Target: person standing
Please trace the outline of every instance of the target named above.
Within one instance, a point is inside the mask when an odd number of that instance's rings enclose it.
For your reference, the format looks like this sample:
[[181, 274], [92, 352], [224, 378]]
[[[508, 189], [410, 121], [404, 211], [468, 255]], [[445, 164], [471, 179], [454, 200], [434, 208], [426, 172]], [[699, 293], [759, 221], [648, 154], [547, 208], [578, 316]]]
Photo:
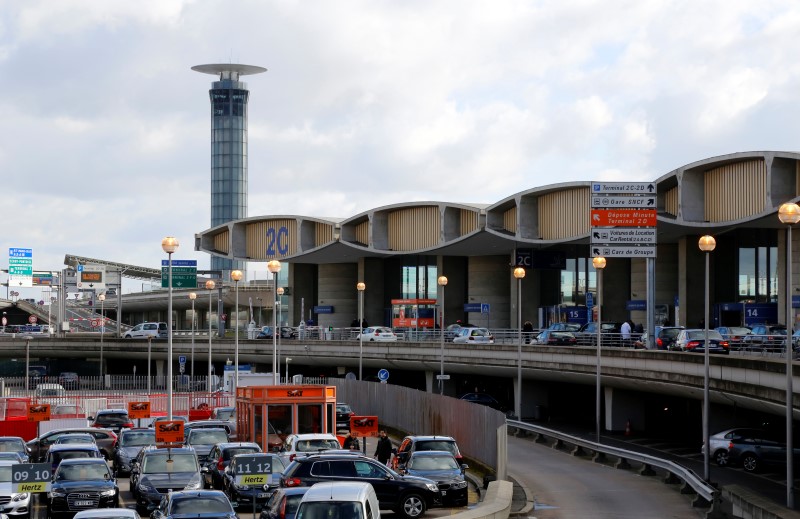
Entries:
[[375, 458], [381, 463], [388, 466], [388, 464], [392, 454], [392, 444], [390, 439], [389, 439], [385, 430], [381, 430], [374, 455]]
[[628, 346], [630, 342], [631, 336], [631, 328], [630, 321], [626, 321], [621, 324], [620, 330], [622, 341], [622, 346]]
[[529, 321], [525, 321], [525, 322], [522, 329], [525, 340], [525, 344], [530, 344], [532, 336], [533, 336], [533, 326], [531, 322]]
[[350, 450], [359, 450], [360, 446], [358, 438], [351, 436], [353, 435], [349, 432], [343, 443], [343, 448]]

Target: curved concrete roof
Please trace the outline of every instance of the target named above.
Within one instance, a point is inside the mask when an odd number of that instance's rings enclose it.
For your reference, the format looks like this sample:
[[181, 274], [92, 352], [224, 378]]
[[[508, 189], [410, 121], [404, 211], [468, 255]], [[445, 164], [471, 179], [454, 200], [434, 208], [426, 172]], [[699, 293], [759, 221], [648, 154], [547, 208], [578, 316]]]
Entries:
[[[428, 254], [460, 256], [511, 254], [517, 247], [542, 248], [568, 244], [589, 244], [591, 228], [589, 218], [591, 181], [576, 181], [533, 187], [488, 204], [471, 204], [441, 201], [404, 202], [378, 207], [344, 218], [325, 218], [295, 215], [267, 215], [234, 221], [202, 231], [195, 236], [196, 250], [227, 258], [254, 261], [279, 260], [302, 263], [331, 263], [355, 261], [361, 257], [387, 257], [410, 254]], [[750, 151], [703, 159], [678, 168], [656, 179], [659, 243], [670, 243], [687, 234], [722, 233], [737, 227], [777, 228], [782, 226], [775, 215], [781, 203], [800, 200], [800, 152]], [[271, 251], [268, 245], [249, 243], [256, 235], [246, 231], [270, 229], [273, 235], [280, 231], [290, 245]]]

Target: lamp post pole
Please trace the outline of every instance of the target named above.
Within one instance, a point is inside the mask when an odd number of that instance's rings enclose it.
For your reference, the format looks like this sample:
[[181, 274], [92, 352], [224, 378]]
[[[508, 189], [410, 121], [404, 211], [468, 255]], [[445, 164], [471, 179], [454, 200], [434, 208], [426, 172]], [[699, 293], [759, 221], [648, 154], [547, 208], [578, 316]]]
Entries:
[[190, 376], [192, 384], [194, 384], [194, 364], [195, 342], [195, 319], [196, 321], [195, 312], [195, 301], [198, 295], [194, 292], [191, 292], [189, 295], [192, 305], [192, 310], [191, 317], [192, 321], [191, 338], [191, 353]]
[[607, 263], [604, 257], [599, 256], [592, 259], [593, 265], [597, 272], [597, 292], [598, 296], [597, 307], [597, 335], [596, 358], [596, 442], [599, 444], [601, 440], [601, 367], [602, 309], [602, 280], [603, 270]]
[[242, 271], [238, 270], [231, 271], [231, 278], [235, 283], [235, 350], [234, 368], [235, 372], [234, 377], [234, 389], [231, 393], [235, 396], [239, 386], [239, 308], [239, 281], [242, 279], [243, 275]]
[[273, 364], [272, 362], [273, 384], [275, 385], [279, 384], [279, 367], [277, 353], [276, 320], [275, 310], [276, 310], [275, 302], [277, 298], [277, 276], [281, 269], [281, 265], [279, 261], [275, 260], [270, 260], [267, 265], [268, 270], [273, 274], [273, 288], [274, 286], [273, 298]]
[[148, 340], [148, 345], [147, 368], [147, 390], [148, 396], [151, 392], [151, 356], [152, 336], [149, 335], [147, 338]]
[[100, 353], [100, 365], [99, 369], [100, 379], [100, 386], [103, 387], [103, 365], [104, 343], [104, 329], [105, 325], [104, 312], [104, 308], [105, 294], [100, 294], [98, 297], [101, 303], [101, 330]]
[[362, 364], [363, 352], [363, 297], [364, 291], [366, 287], [365, 283], [359, 282], [356, 286], [359, 296], [359, 371], [358, 380], [363, 380]]
[[710, 482], [710, 461], [709, 431], [710, 409], [709, 392], [710, 376], [709, 335], [710, 277], [710, 253], [714, 250], [716, 243], [715, 238], [709, 235], [704, 235], [699, 240], [699, 247], [701, 251], [705, 253], [705, 281], [704, 292], [705, 296], [704, 311], [704, 378], [703, 401], [703, 421], [702, 425], [703, 433], [703, 441], [705, 446], [704, 453], [704, 480]]
[[[277, 287], [276, 291], [277, 297], [277, 302], [276, 300], [278, 311], [277, 322], [275, 332], [277, 334], [278, 348], [278, 352], [279, 358], [281, 351], [281, 335], [280, 331], [282, 320], [281, 321], [282, 311], [282, 297], [284, 293], [284, 287]], [[288, 385], [288, 379], [284, 382]]]
[[30, 373], [30, 363], [29, 348], [31, 337], [27, 336], [25, 337], [26, 343], [26, 351], [25, 374], [26, 372], [25, 381], [25, 389], [27, 393], [29, 389]]
[[162, 241], [162, 250], [168, 254], [168, 342], [167, 365], [167, 413], [169, 421], [173, 419], [173, 381], [172, 377], [173, 349], [173, 302], [172, 273], [172, 254], [179, 248], [179, 242], [176, 238], [167, 236]]
[[212, 307], [212, 296], [216, 285], [213, 280], [206, 280], [205, 287], [209, 292], [209, 302], [208, 325], [208, 355], [207, 390], [210, 394], [213, 388], [212, 387], [212, 329], [211, 325]]
[[255, 298], [257, 299], [259, 309], [258, 318], [258, 325], [260, 329], [262, 325], [262, 315], [261, 317], [263, 304], [262, 303], [263, 299], [260, 297]]
[[285, 379], [288, 385], [289, 375], [289, 364], [292, 359], [291, 358], [287, 356], [288, 357], [285, 357], [286, 368], [285, 375]]
[[518, 420], [522, 420], [521, 412], [522, 360], [522, 323], [521, 300], [522, 302], [521, 286], [522, 280], [526, 274], [525, 269], [521, 267], [516, 267], [512, 273], [517, 280], [517, 287], [518, 333], [518, 348], [517, 371], [517, 386], [515, 394], [515, 413]]
[[440, 370], [439, 383], [440, 395], [443, 395], [444, 383], [444, 317], [445, 313], [444, 308], [445, 290], [448, 280], [446, 276], [443, 275], [438, 277], [437, 283], [441, 288], [441, 304], [440, 308], [441, 328], [442, 333], [440, 340]]
[[779, 220], [787, 225], [786, 242], [786, 319], [787, 333], [785, 350], [786, 356], [786, 448], [787, 508], [794, 509], [794, 478], [793, 455], [793, 387], [792, 336], [794, 320], [792, 312], [792, 226], [800, 221], [800, 206], [794, 203], [785, 203], [780, 206], [778, 213]]

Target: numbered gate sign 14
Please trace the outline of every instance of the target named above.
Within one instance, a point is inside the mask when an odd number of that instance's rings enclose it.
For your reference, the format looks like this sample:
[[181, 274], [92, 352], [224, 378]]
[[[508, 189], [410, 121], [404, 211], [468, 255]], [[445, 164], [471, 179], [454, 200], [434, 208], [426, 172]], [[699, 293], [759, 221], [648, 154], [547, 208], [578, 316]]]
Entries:
[[38, 463], [36, 464], [15, 464], [11, 466], [11, 471], [12, 483], [15, 488], [14, 492], [21, 493], [25, 492], [34, 493], [50, 492], [51, 471], [52, 469], [50, 463]]

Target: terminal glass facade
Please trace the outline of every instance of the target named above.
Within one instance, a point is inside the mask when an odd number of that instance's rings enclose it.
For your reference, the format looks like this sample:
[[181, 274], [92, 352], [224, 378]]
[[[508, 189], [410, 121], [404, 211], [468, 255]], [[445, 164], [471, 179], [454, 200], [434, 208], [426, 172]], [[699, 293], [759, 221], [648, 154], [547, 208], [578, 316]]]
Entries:
[[424, 256], [418, 257], [409, 257], [404, 258], [406, 263], [402, 266], [401, 283], [401, 298], [406, 299], [436, 299], [438, 287], [437, 282], [438, 273], [436, 263], [436, 258]]
[[579, 305], [585, 305], [587, 292], [596, 292], [596, 285], [597, 279], [596, 272], [590, 258], [579, 257], [581, 258], [566, 258], [566, 268], [561, 271], [561, 286], [560, 291], [561, 299], [558, 303], [570, 306]]
[[749, 302], [777, 302], [779, 289], [778, 278], [778, 256], [777, 247], [758, 246], [760, 247], [739, 247], [738, 262], [738, 300]]

